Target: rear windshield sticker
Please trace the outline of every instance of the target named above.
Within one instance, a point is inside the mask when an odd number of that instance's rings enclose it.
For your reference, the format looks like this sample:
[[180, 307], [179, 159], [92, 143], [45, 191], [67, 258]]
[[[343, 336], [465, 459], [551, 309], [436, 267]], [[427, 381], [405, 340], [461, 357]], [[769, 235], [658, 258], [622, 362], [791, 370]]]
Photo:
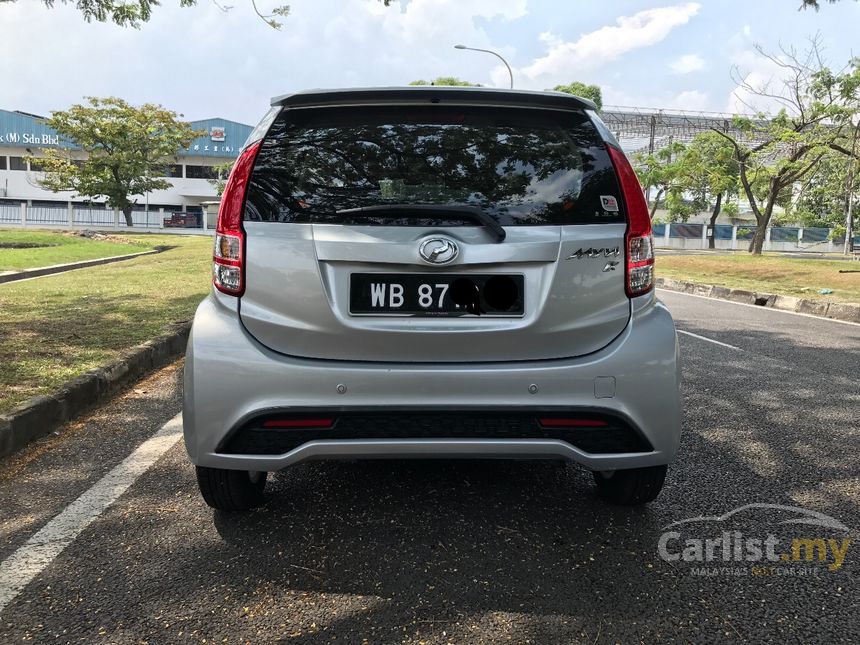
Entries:
[[604, 210], [614, 212], [618, 212], [619, 208], [617, 199], [613, 196], [609, 196], [601, 195], [600, 197], [602, 206]]

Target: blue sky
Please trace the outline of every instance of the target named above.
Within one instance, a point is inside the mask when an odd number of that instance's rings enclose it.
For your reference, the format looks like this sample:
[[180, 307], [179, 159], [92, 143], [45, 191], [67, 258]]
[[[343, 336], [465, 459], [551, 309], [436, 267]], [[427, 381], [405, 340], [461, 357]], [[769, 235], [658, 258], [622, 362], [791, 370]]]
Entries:
[[[83, 22], [72, 6], [59, 5], [51, 11], [36, 0], [21, 0], [15, 4], [0, 3], [0, 39], [6, 54], [0, 58], [0, 107], [42, 113], [63, 108], [87, 95], [117, 95], [136, 103], [156, 101], [193, 119], [217, 116], [253, 123], [262, 115], [271, 96], [309, 87], [397, 85], [419, 78], [453, 75], [487, 85], [506, 86], [508, 73], [489, 55], [453, 50], [454, 43], [494, 49], [504, 54], [514, 69], [516, 87], [542, 89], [573, 80], [600, 84], [606, 104], [725, 112], [741, 108], [729, 70], [735, 65], [751, 80], [763, 83], [775, 75], [775, 67], [754, 54], [754, 43], [773, 50], [780, 44], [803, 47], [807, 38], [819, 32], [830, 64], [838, 68], [848, 62], [860, 23], [860, 2], [845, 0], [817, 11], [797, 11], [800, 0], [730, 0], [690, 2], [627, 0], [608, 1], [494, 0], [402, 0], [387, 9], [375, 0], [291, 0], [291, 13], [280, 32], [269, 29], [252, 14], [248, 0], [229, 0], [234, 8], [225, 14], [210, 0], [200, 0], [197, 7], [180, 9], [177, 0], [163, 0], [151, 22], [136, 30]], [[257, 0], [261, 7], [278, 5], [277, 0]]]

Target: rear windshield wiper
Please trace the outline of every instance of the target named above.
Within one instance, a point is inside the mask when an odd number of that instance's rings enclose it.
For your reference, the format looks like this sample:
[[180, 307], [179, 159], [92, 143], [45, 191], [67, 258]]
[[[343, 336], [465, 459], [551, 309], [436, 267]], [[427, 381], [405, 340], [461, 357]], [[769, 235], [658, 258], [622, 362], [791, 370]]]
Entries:
[[335, 214], [342, 215], [377, 217], [406, 218], [437, 217], [443, 215], [476, 222], [484, 226], [493, 236], [496, 242], [502, 242], [506, 237], [506, 233], [503, 227], [490, 215], [479, 208], [470, 206], [434, 204], [385, 204], [338, 210]]

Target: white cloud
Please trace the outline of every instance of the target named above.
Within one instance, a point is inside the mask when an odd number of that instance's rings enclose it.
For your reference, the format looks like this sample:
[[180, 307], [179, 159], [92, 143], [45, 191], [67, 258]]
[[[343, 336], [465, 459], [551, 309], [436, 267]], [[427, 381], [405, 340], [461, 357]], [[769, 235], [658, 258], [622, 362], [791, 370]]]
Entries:
[[631, 16], [618, 17], [616, 25], [607, 26], [582, 35], [575, 41], [564, 41], [558, 36], [550, 33], [542, 34], [540, 38], [547, 46], [548, 52], [527, 66], [518, 70], [518, 77], [524, 77], [527, 84], [534, 87], [544, 87], [563, 82], [569, 82], [570, 78], [599, 67], [633, 50], [653, 45], [665, 39], [673, 29], [686, 23], [699, 12], [699, 3], [684, 3], [676, 5], [641, 11]]
[[508, 57], [516, 51], [493, 42], [486, 30], [527, 15], [527, 0], [412, 0], [385, 8], [379, 0], [290, 0], [291, 12], [279, 32], [266, 27], [253, 13], [247, 0], [226, 3], [235, 7], [225, 14], [209, 1], [185, 9], [172, 0], [153, 10], [153, 19], [138, 30], [119, 28], [110, 24], [85, 24], [73, 4], [57, 3], [49, 11], [42, 2], [0, 2], [0, 39], [5, 51], [22, 55], [0, 57], [0, 78], [4, 79], [0, 108], [26, 110], [42, 114], [64, 108], [86, 96], [118, 95], [134, 103], [156, 101], [191, 118], [219, 116], [251, 123], [261, 118], [272, 96], [307, 88], [386, 85], [402, 85], [419, 78], [452, 75], [489, 85], [494, 62], [488, 55], [454, 50], [453, 43], [496, 49]]
[[667, 107], [680, 110], [689, 111], [707, 111], [709, 106], [709, 97], [707, 93], [697, 90], [688, 90], [679, 93], [667, 103]]
[[712, 111], [713, 107], [709, 93], [697, 90], [686, 90], [676, 93], [664, 90], [645, 94], [631, 93], [611, 85], [603, 85], [604, 106], [617, 106], [636, 107], [650, 109], [672, 109], [690, 111]]
[[680, 57], [671, 63], [670, 68], [676, 74], [687, 74], [704, 69], [705, 64], [703, 59], [698, 54], [688, 54]]
[[[784, 84], [791, 76], [790, 71], [753, 50], [745, 50], [736, 55], [733, 59], [736, 71], [734, 75], [738, 81], [730, 93], [725, 108], [728, 113], [739, 113], [776, 112], [787, 105], [776, 97], [785, 95], [786, 89]], [[762, 90], [771, 96], [761, 96], [754, 90]]]

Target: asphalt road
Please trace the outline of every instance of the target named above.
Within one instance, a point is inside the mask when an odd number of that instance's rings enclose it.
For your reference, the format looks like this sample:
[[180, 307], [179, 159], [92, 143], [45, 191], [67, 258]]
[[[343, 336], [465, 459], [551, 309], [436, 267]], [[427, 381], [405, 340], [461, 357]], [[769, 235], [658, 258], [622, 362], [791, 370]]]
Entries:
[[[239, 517], [213, 513], [201, 500], [181, 443], [170, 434], [167, 452], [151, 452], [149, 438], [180, 411], [179, 364], [169, 367], [61, 433], [0, 466], [0, 642], [112, 643], [229, 642], [513, 642], [517, 643], [712, 642], [860, 642], [860, 546], [856, 529], [860, 522], [860, 326], [661, 291], [683, 333], [685, 424], [680, 460], [672, 467], [661, 498], [644, 509], [608, 507], [594, 496], [589, 474], [575, 467], [533, 462], [376, 462], [304, 464], [271, 478], [269, 506]], [[736, 573], [695, 570], [694, 563], [661, 560], [657, 543], [670, 523], [687, 518], [723, 514], [750, 503], [779, 504], [825, 513], [853, 530], [844, 564], [833, 572], [820, 562], [782, 564], [752, 573], [749, 563], [713, 562]], [[730, 526], [748, 535], [819, 536], [822, 527], [781, 523], [783, 510], [747, 510]], [[137, 479], [130, 453], [150, 455]], [[720, 536], [720, 526], [697, 533]], [[9, 593], [18, 578], [30, 582]]]

